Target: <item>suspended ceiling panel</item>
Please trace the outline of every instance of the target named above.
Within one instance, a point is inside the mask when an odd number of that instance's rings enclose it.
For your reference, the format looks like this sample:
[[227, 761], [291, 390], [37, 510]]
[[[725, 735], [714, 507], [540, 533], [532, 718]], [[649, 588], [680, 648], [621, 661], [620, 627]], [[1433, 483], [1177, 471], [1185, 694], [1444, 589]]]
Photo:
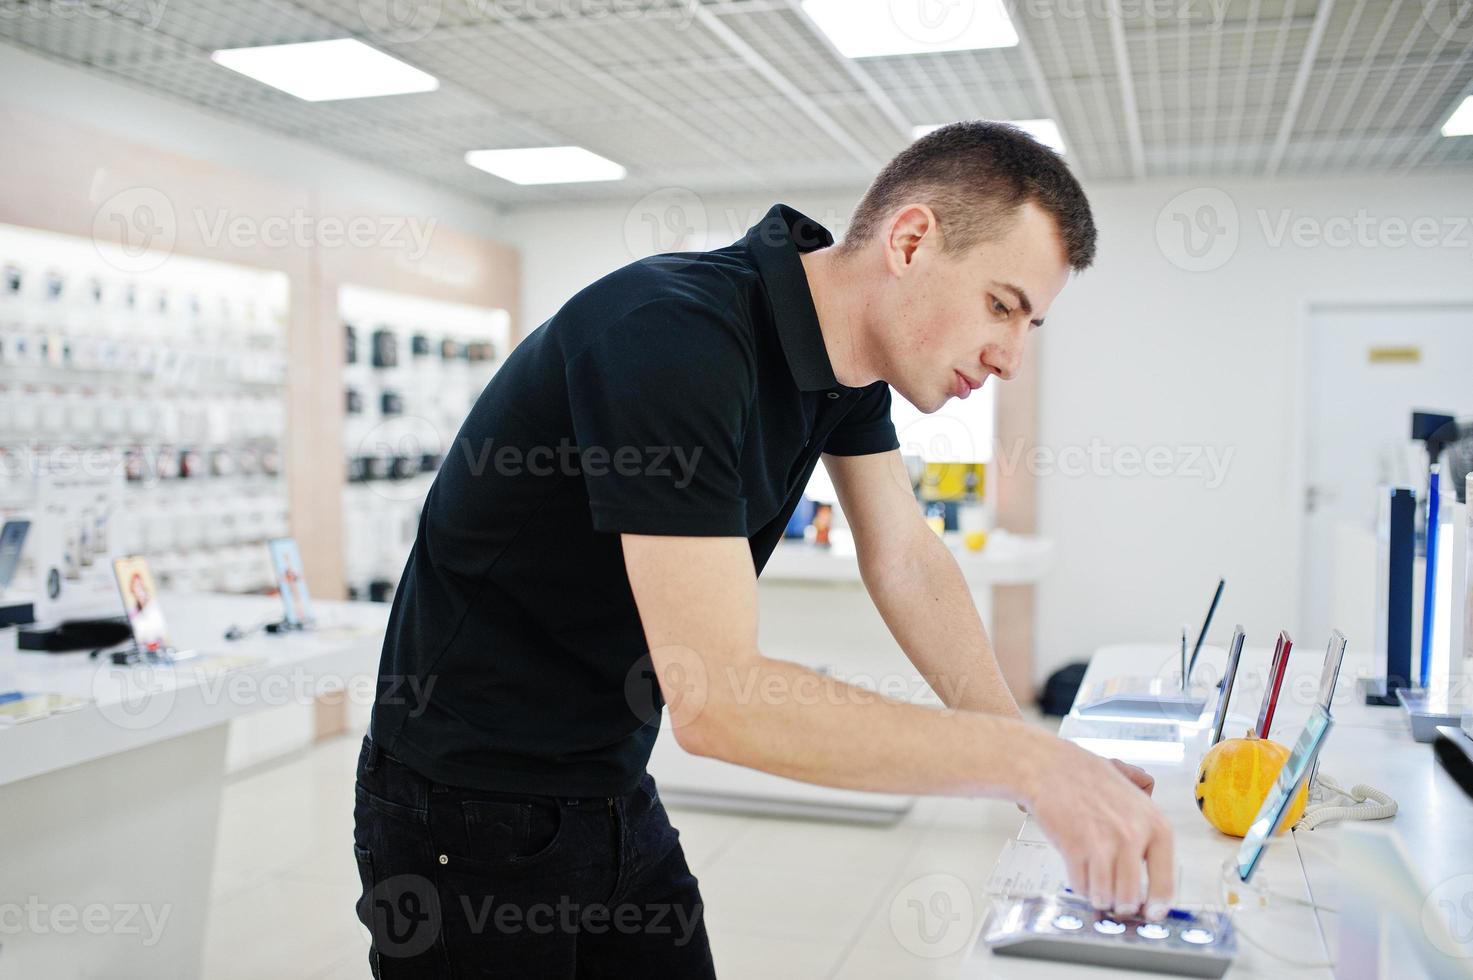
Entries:
[[[1465, 0], [1023, 0], [1012, 7], [1021, 42], [1017, 47], [852, 60], [842, 57], [793, 0], [478, 0], [102, 0], [90, 5], [10, 0], [0, 21], [0, 39], [112, 79], [317, 143], [506, 207], [618, 197], [677, 186], [701, 192], [855, 186], [907, 143], [913, 126], [967, 118], [1056, 118], [1077, 172], [1091, 180], [1181, 177], [1473, 170], [1473, 137], [1442, 138], [1438, 127], [1473, 86], [1473, 4]], [[307, 103], [224, 69], [208, 59], [214, 49], [355, 36], [440, 78], [434, 93], [322, 103]], [[579, 144], [626, 166], [629, 179], [616, 183], [519, 187], [463, 163], [467, 149]]]

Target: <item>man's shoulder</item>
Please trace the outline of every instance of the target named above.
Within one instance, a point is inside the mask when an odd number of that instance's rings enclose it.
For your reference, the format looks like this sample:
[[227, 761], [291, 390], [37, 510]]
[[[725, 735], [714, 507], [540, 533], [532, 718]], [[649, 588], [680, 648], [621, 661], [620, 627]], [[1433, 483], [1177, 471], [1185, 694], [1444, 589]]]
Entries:
[[607, 323], [641, 310], [685, 310], [717, 322], [750, 319], [752, 299], [762, 282], [756, 268], [744, 251], [734, 247], [709, 252], [665, 253], [639, 259], [601, 277], [572, 297], [560, 312], [559, 316], [588, 317]]
[[754, 317], [761, 308], [761, 279], [748, 255], [734, 248], [698, 253], [668, 253], [640, 259], [605, 275], [576, 294], [560, 309], [549, 326], [560, 335], [564, 356], [571, 357], [601, 341], [603, 346], [626, 339], [643, 347], [653, 344], [717, 351], [723, 341], [751, 350]]

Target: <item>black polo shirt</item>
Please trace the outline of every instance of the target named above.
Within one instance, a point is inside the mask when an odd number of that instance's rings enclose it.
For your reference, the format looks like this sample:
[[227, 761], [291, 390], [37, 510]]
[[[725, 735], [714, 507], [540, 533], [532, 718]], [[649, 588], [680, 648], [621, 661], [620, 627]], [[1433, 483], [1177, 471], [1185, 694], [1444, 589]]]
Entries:
[[395, 600], [383, 649], [372, 733], [389, 753], [437, 782], [493, 790], [577, 796], [625, 793], [638, 783], [658, 730], [661, 704], [623, 560], [619, 533], [747, 537], [758, 573], [774, 549], [821, 453], [860, 455], [898, 448], [885, 383], [850, 389], [836, 383], [798, 253], [832, 245], [832, 237], [822, 226], [780, 204], [735, 244], [711, 252], [658, 255], [621, 268], [581, 291], [517, 347], [473, 406], [433, 483]]

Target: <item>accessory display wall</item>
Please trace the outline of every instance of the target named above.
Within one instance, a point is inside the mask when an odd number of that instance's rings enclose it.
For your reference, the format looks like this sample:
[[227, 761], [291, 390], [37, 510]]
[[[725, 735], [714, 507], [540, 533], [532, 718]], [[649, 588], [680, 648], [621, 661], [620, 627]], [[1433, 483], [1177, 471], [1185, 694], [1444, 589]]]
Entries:
[[511, 339], [508, 311], [347, 286], [338, 292], [343, 336], [344, 455], [347, 472], [343, 498], [346, 573], [350, 599], [390, 601], [414, 539], [424, 498], [468, 411], [509, 351]]
[[[107, 554], [147, 553], [162, 587], [237, 592], [268, 589], [271, 577], [264, 541], [289, 533], [282, 446], [285, 430], [287, 276], [281, 273], [0, 224], [0, 476], [6, 515], [35, 510], [40, 474], [120, 470], [123, 487], [116, 514], [88, 515], [90, 530], [102, 519], [105, 533], [84, 538], [106, 542]], [[78, 541], [74, 564], [104, 558]]]

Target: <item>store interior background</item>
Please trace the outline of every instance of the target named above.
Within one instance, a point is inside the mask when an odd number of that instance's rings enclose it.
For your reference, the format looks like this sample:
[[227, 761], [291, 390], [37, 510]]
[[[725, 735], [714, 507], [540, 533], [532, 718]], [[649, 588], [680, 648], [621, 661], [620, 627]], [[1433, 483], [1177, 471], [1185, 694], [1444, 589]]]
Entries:
[[[1135, 479], [1090, 472], [1038, 481], [1037, 526], [1068, 549], [1037, 587], [1035, 680], [1103, 643], [1172, 632], [1160, 610], [1180, 609], [1175, 619], [1191, 619], [1220, 574], [1232, 582], [1234, 610], [1249, 631], [1266, 634], [1299, 617], [1301, 484], [1305, 321], [1313, 304], [1466, 306], [1470, 299], [1464, 250], [1349, 243], [1343, 247], [1274, 246], [1264, 232], [1290, 215], [1326, 218], [1364, 213], [1405, 219], [1473, 214], [1473, 180], [1451, 166], [1452, 174], [1378, 173], [1262, 179], [1178, 177], [1085, 183], [1101, 233], [1098, 265], [1073, 279], [1030, 350], [1038, 365], [1038, 446], [1209, 446], [1232, 454], [1223, 485], [1209, 492], [1203, 478]], [[328, 191], [366, 211], [433, 216], [441, 227], [501, 243], [515, 251], [518, 336], [535, 327], [584, 284], [632, 259], [625, 229], [631, 201], [500, 209], [329, 151], [122, 85], [10, 48], [0, 63], [0, 98], [7, 109], [69, 126], [68, 139], [87, 139], [89, 129], [270, 181], [290, 182], [305, 198]], [[1233, 258], [1209, 274], [1180, 269], [1157, 244], [1157, 217], [1177, 194], [1205, 186], [1223, 190], [1238, 207], [1240, 236]], [[703, 195], [712, 248], [733, 239], [777, 199], [842, 229], [863, 187], [848, 190]], [[1102, 589], [1104, 579], [1131, 585]]]
[[[1181, 623], [1199, 619], [1219, 575], [1228, 580], [1227, 604], [1209, 639], [1220, 644], [1237, 621], [1256, 637], [1299, 627], [1303, 610], [1309, 329], [1316, 308], [1452, 308], [1473, 319], [1472, 234], [1464, 227], [1459, 246], [1426, 248], [1376, 241], [1304, 246], [1271, 240], [1283, 218], [1434, 218], [1445, 223], [1473, 216], [1473, 137], [1439, 138], [1431, 125], [1410, 136], [1385, 121], [1325, 144], [1326, 167], [1299, 167], [1300, 137], [1271, 170], [1262, 164], [1278, 130], [1276, 117], [1258, 147], [1233, 158], [1219, 131], [1155, 147], [1134, 176], [1128, 150], [1116, 148], [1111, 166], [1082, 174], [1100, 230], [1099, 261], [1069, 285], [1030, 347], [1031, 444], [1056, 452], [1072, 447], [1209, 447], [1227, 462], [1220, 485], [1208, 485], [1210, 470], [1160, 477], [1092, 471], [1031, 477], [1021, 505], [1001, 522], [1053, 541], [1054, 558], [1026, 599], [1032, 684], [1108, 642], [1171, 642]], [[291, 353], [286, 467], [291, 531], [301, 540], [314, 595], [328, 600], [346, 595], [348, 536], [343, 520], [341, 334], [335, 288], [354, 284], [503, 310], [512, 341], [533, 329], [581, 286], [640, 255], [629, 217], [648, 190], [559, 197], [555, 187], [512, 205], [469, 193], [465, 174], [438, 183], [126, 82], [116, 64], [85, 70], [13, 45], [0, 45], [0, 118], [7, 134], [0, 158], [0, 222], [86, 237], [100, 199], [134, 185], [156, 186], [183, 207], [220, 205], [262, 215], [292, 209], [434, 217], [437, 229], [422, 263], [354, 249], [233, 252], [225, 260], [279, 269], [316, 290], [291, 294], [287, 319]], [[241, 781], [266, 780], [268, 796], [325, 779], [350, 779], [351, 751], [302, 752], [323, 730], [323, 706], [303, 705], [238, 719], [231, 764]], [[790, 204], [841, 232], [864, 184], [819, 176], [790, 186], [699, 189], [703, 229], [691, 247], [713, 247], [734, 239], [776, 200]], [[1193, 271], [1162, 232], [1162, 215], [1180, 195], [1205, 189], [1225, 194], [1236, 210], [1237, 241], [1229, 259], [1207, 271]], [[1413, 106], [1413, 122], [1443, 115], [1473, 83], [1473, 47], [1459, 37], [1412, 81], [1399, 80], [1388, 102]], [[1369, 595], [1372, 555], [1355, 545], [1335, 560], [1347, 597]], [[1337, 612], [1354, 648], [1371, 640], [1371, 612], [1352, 597]], [[1294, 46], [1302, 51], [1317, 5], [1290, 0]], [[808, 939], [768, 937], [784, 955], [826, 962]], [[288, 890], [297, 909], [341, 900], [341, 890]], [[180, 221], [179, 255], [211, 258], [211, 249]], [[1285, 57], [1269, 82], [1280, 104], [1291, 87], [1295, 58]], [[359, 976], [347, 954], [301, 976]], [[360, 731], [365, 705], [350, 705], [331, 731]], [[260, 882], [244, 864], [224, 873], [227, 889]], [[226, 813], [240, 828], [266, 816], [261, 809]], [[789, 134], [796, 155], [808, 134], [800, 127]], [[348, 813], [322, 824], [346, 834]], [[704, 818], [693, 814], [691, 837], [700, 842]], [[1431, 364], [1430, 369], [1467, 372], [1467, 364]], [[999, 432], [1010, 424], [1005, 400], [999, 404]], [[1422, 144], [1419, 168], [1400, 166]], [[446, 171], [465, 166], [447, 153]]]

